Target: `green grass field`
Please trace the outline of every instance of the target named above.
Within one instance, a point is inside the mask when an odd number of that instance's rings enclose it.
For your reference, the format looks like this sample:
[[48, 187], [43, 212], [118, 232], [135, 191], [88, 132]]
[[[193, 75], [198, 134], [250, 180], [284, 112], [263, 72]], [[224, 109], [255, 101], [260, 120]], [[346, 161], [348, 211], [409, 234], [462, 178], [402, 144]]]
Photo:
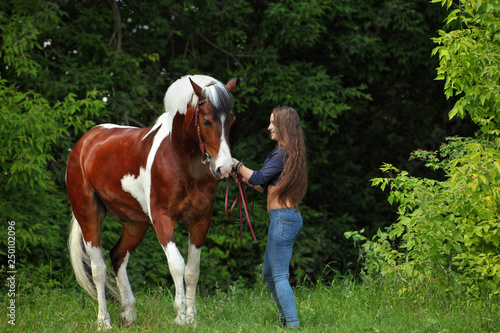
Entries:
[[[355, 284], [348, 279], [341, 279], [327, 286], [322, 285], [309, 288], [297, 287], [295, 292], [302, 332], [500, 332], [500, 315], [497, 304], [461, 299], [459, 295], [450, 300], [431, 292], [407, 294], [401, 295], [382, 285], [371, 286]], [[138, 322], [130, 327], [120, 327], [118, 323], [119, 311], [117, 304], [109, 301], [108, 306], [114, 328], [111, 332], [273, 332], [291, 331], [276, 326], [277, 311], [265, 284], [261, 283], [251, 289], [246, 289], [236, 284], [226, 292], [217, 292], [199, 296], [197, 302], [197, 326], [178, 326], [174, 323], [175, 315], [173, 308], [173, 289], [158, 288], [136, 294]], [[16, 300], [16, 313], [15, 326], [8, 324], [7, 309], [9, 299], [3, 294], [0, 312], [0, 332], [96, 332], [97, 302], [79, 289], [75, 290], [65, 289], [41, 290], [35, 287], [19, 291]]]

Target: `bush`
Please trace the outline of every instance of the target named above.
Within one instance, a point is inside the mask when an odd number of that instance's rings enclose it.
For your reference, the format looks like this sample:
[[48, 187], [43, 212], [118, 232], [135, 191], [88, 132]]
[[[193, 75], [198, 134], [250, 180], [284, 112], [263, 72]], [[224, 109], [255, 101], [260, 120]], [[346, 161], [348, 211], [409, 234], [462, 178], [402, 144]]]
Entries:
[[441, 169], [446, 172], [446, 179], [442, 181], [413, 177], [405, 171], [400, 171], [388, 163], [380, 169], [389, 177], [372, 179], [373, 185], [383, 189], [390, 188], [389, 203], [398, 205], [398, 221], [383, 231], [379, 230], [377, 234], [372, 240], [368, 240], [357, 232], [346, 233], [346, 237], [352, 237], [357, 241], [366, 241], [362, 246], [366, 261], [364, 265], [366, 277], [371, 278], [391, 276], [400, 278], [408, 282], [408, 288], [423, 283], [437, 290], [449, 293], [468, 293], [476, 297], [483, 295], [490, 297], [500, 294], [500, 256], [497, 249], [500, 244], [500, 221], [498, 201], [500, 197], [500, 139], [495, 144], [484, 141], [454, 137], [448, 139], [448, 144], [442, 145], [438, 152], [416, 151], [412, 158], [425, 158], [427, 166], [436, 170]]

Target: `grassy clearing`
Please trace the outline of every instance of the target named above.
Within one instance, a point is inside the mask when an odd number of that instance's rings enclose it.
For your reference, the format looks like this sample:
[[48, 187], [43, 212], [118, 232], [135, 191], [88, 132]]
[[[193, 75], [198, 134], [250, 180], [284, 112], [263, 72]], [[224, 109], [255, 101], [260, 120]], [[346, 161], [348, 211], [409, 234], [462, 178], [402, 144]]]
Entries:
[[[326, 286], [322, 285], [311, 288], [297, 287], [295, 293], [303, 332], [500, 332], [500, 315], [496, 304], [488, 302], [475, 302], [457, 297], [453, 300], [445, 300], [434, 293], [398, 295], [381, 285], [374, 286], [358, 285], [347, 279], [343, 279]], [[275, 325], [277, 311], [266, 286], [262, 283], [251, 289], [246, 289], [236, 284], [228, 291], [199, 296], [197, 301], [198, 321], [196, 329], [191, 326], [181, 327], [174, 324], [175, 314], [173, 308], [173, 289], [158, 288], [150, 291], [136, 293], [138, 321], [133, 327], [120, 327], [118, 323], [119, 308], [111, 302], [108, 306], [114, 328], [111, 332], [276, 332], [289, 331]], [[3, 296], [0, 311], [0, 332], [96, 332], [97, 302], [79, 290], [56, 289], [52, 290], [40, 290], [35, 287], [20, 291], [16, 303], [16, 326], [7, 324], [7, 297]]]

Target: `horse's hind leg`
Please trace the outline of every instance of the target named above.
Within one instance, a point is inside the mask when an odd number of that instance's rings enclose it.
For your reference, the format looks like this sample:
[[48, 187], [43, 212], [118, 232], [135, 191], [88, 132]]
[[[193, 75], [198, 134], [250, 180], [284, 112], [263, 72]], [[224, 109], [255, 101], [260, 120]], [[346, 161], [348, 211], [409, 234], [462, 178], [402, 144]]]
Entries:
[[[99, 305], [97, 323], [99, 330], [104, 330], [112, 328], [109, 314], [107, 310], [105, 293], [107, 280], [106, 265], [103, 258], [101, 246], [101, 227], [106, 214], [106, 210], [102, 203], [86, 180], [84, 173], [80, 165], [72, 160], [70, 155], [67, 172], [67, 180], [68, 196], [70, 200], [75, 220], [73, 223], [78, 223], [80, 228], [73, 224], [72, 233], [70, 240], [70, 249], [72, 256], [72, 264], [79, 284], [93, 296], [97, 296], [98, 304]], [[90, 260], [93, 285], [88, 279], [82, 268]], [[86, 253], [81, 250], [83, 240]], [[78, 260], [77, 256], [80, 256], [80, 260]]]
[[121, 297], [121, 312], [120, 317], [122, 325], [127, 325], [135, 322], [137, 318], [135, 310], [136, 301], [130, 285], [127, 273], [127, 264], [130, 255], [141, 242], [143, 239], [150, 225], [145, 226], [123, 222], [123, 232], [121, 237], [110, 253], [112, 261], [113, 268], [117, 276], [117, 282]]
[[98, 308], [98, 312], [97, 325], [99, 330], [106, 330], [112, 328], [110, 320], [110, 316], [107, 310], [106, 299], [105, 295], [107, 274], [106, 271], [106, 265], [103, 258], [101, 247], [94, 247], [91, 242], [87, 242], [85, 246], [91, 260], [92, 276], [96, 288], [99, 310]]
[[[79, 215], [77, 211], [74, 211], [75, 218], [79, 222], [86, 252], [90, 261], [90, 265], [92, 276], [94, 286], [90, 286], [81, 285], [94, 296], [95, 293], [98, 301], [98, 313], [97, 324], [99, 330], [106, 330], [112, 328], [109, 314], [107, 310], [105, 293], [107, 281], [106, 265], [103, 258], [100, 239], [100, 231], [103, 218], [98, 213], [95, 218], [91, 220], [85, 219], [84, 215]], [[81, 277], [77, 279], [81, 282], [86, 279]], [[78, 263], [73, 263], [74, 266], [79, 264]], [[75, 269], [75, 274], [77, 274], [77, 269]], [[95, 290], [88, 290], [95, 288]]]

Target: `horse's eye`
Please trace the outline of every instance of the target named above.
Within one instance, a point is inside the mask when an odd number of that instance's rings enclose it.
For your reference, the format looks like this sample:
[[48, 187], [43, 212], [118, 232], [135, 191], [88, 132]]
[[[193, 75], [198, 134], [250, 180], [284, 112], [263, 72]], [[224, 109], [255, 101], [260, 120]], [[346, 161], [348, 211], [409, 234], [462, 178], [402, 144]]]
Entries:
[[207, 127], [211, 126], [211, 121], [207, 120], [203, 120], [203, 125]]

